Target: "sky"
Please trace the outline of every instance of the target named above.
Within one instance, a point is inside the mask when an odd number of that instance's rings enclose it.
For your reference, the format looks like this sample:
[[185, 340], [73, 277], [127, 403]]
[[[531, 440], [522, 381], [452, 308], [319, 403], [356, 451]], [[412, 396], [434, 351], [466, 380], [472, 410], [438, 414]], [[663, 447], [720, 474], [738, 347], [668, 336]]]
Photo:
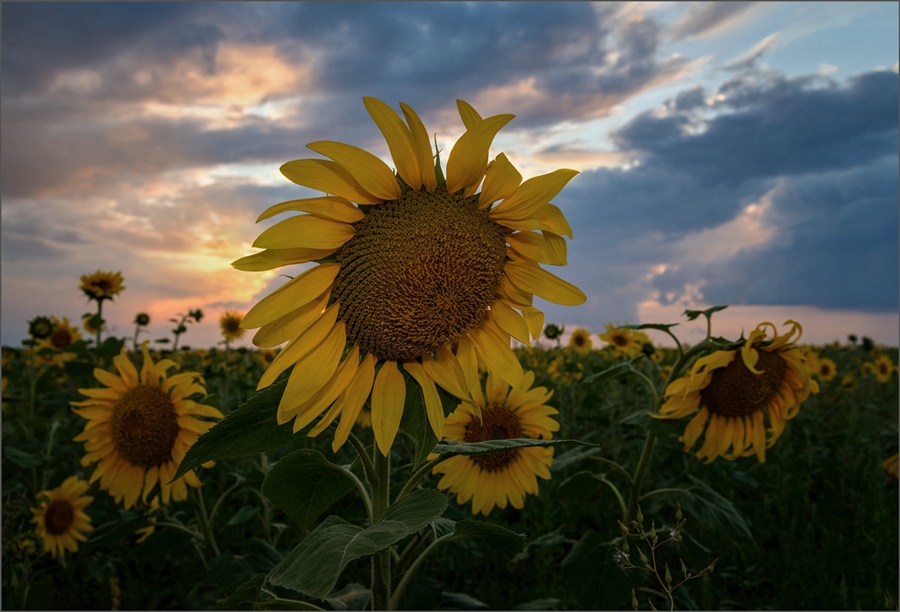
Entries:
[[[172, 336], [169, 319], [199, 307], [206, 316], [183, 335], [179, 344], [209, 348], [221, 341], [216, 320], [225, 309], [245, 311], [303, 267], [260, 273], [234, 270], [230, 262], [256, 251], [250, 244], [279, 218], [254, 223], [260, 212], [280, 201], [320, 195], [290, 183], [278, 170], [288, 160], [319, 157], [304, 146], [319, 139], [350, 143], [393, 163], [381, 134], [365, 110], [361, 97], [374, 96], [399, 111], [400, 101], [412, 106], [446, 152], [463, 132], [455, 99], [467, 100], [483, 115], [516, 114], [494, 141], [491, 156], [503, 151], [526, 179], [564, 167], [580, 172], [554, 200], [574, 228], [566, 267], [548, 269], [581, 288], [588, 297], [584, 306], [563, 307], [535, 298], [547, 321], [602, 334], [607, 323], [681, 323], [674, 331], [688, 344], [702, 340], [704, 327], [681, 316], [684, 310], [729, 304], [714, 317], [714, 334], [734, 338], [764, 322], [801, 321], [804, 342], [823, 344], [854, 334], [898, 346], [898, 3], [790, 3], [376, 2], [354, 3], [75, 3], [3, 2], [0, 107], [2, 345], [20, 346], [33, 316], [50, 315], [75, 321], [94, 309], [78, 289], [81, 275], [99, 270], [122, 271], [126, 289], [103, 307], [109, 334], [131, 338], [137, 312], [150, 314], [149, 340]], [[665, 336], [651, 331], [651, 339], [665, 345]]]

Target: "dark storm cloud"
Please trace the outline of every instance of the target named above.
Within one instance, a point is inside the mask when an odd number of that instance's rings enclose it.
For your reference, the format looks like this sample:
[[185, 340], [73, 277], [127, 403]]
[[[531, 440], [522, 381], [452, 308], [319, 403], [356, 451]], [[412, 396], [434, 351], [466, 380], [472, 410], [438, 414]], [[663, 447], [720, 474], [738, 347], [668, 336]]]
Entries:
[[[790, 80], [770, 75], [765, 83], [758, 78], [732, 81], [717, 90], [729, 92], [725, 101], [698, 113], [694, 90], [686, 90], [666, 104], [666, 115], [640, 114], [615, 135], [620, 147], [636, 149], [642, 164], [629, 170], [606, 168], [580, 174], [558, 200], [570, 206], [571, 225], [598, 238], [600, 260], [618, 261], [625, 248], [633, 249], [627, 261], [678, 263], [651, 283], [662, 294], [680, 294], [686, 284], [703, 283], [704, 298], [712, 303], [811, 304], [831, 308], [892, 310], [898, 307], [898, 189], [897, 74], [886, 70], [856, 75], [844, 84], [821, 87], [811, 77]], [[679, 261], [676, 247], [684, 237], [727, 224], [743, 213], [749, 204], [767, 201], [761, 223], [775, 232], [770, 240], [731, 257], [706, 263]], [[694, 135], [684, 128], [703, 125]]]

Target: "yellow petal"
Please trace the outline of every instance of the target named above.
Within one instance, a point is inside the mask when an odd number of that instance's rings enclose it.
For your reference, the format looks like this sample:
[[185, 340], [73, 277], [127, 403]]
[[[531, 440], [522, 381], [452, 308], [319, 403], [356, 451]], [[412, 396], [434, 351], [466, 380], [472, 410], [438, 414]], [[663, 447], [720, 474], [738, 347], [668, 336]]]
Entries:
[[510, 307], [503, 300], [497, 300], [491, 304], [490, 313], [494, 321], [503, 331], [524, 344], [530, 346], [530, 342], [528, 326], [522, 316]]
[[[523, 256], [535, 262], [548, 264], [556, 261], [548, 246], [548, 242], [543, 235], [536, 232], [528, 231], [523, 232], [521, 231], [507, 235], [506, 240], [514, 251]], [[565, 265], [565, 260], [560, 264], [553, 265]]]
[[521, 365], [510, 347], [509, 342], [499, 336], [487, 326], [482, 327], [469, 332], [478, 353], [485, 362], [489, 370], [494, 372], [510, 385], [515, 387], [519, 386], [524, 375]]
[[752, 445], [755, 452], [760, 463], [765, 463], [766, 438], [766, 433], [763, 418], [763, 413], [760, 409], [753, 413], [752, 436]]
[[[356, 373], [359, 365], [359, 349], [355, 345], [352, 351], [336, 369], [326, 384], [309, 399], [293, 411], [297, 416], [294, 425], [294, 432], [298, 431], [307, 425], [327, 407], [333, 403], [344, 391]], [[331, 420], [324, 419], [310, 432], [309, 436], [315, 436], [331, 423], [337, 413], [331, 415]], [[340, 350], [343, 351], [343, 343], [340, 343]]]
[[465, 375], [456, 357], [447, 346], [436, 350], [436, 360], [429, 355], [423, 356], [422, 361], [423, 366], [430, 377], [439, 385], [447, 391], [461, 400], [468, 401], [470, 397], [467, 388]]
[[375, 375], [374, 365], [375, 361], [374, 356], [368, 353], [359, 366], [353, 378], [338, 401], [343, 403], [340, 422], [336, 430], [332, 446], [334, 453], [345, 443], [357, 418], [362, 407], [368, 398], [372, 388]]
[[539, 338], [543, 330], [544, 318], [544, 313], [533, 306], [529, 306], [525, 307], [519, 307], [525, 320], [532, 338], [535, 339]]
[[547, 244], [548, 257], [546, 261], [541, 261], [541, 263], [545, 263], [549, 265], [567, 265], [567, 244], [563, 238], [555, 233], [546, 230], [542, 230], [542, 234]]
[[490, 370], [487, 376], [485, 387], [486, 402], [491, 405], [504, 405], [510, 389], [509, 385], [504, 382], [500, 377]]
[[271, 206], [258, 217], [257, 222], [267, 219], [283, 212], [294, 211], [307, 212], [325, 218], [347, 223], [351, 223], [361, 220], [365, 215], [361, 210], [345, 198], [333, 196], [297, 199], [284, 202]]
[[244, 271], [265, 271], [284, 266], [305, 263], [323, 258], [334, 253], [337, 249], [318, 249], [302, 248], [268, 249], [239, 259], [231, 263], [234, 268]]
[[286, 219], [263, 231], [251, 245], [256, 248], [282, 249], [287, 248], [336, 249], [353, 237], [355, 231], [352, 225], [333, 221], [312, 215], [306, 214]]
[[271, 348], [291, 340], [299, 335], [323, 313], [326, 307], [331, 292], [326, 291], [318, 298], [284, 316], [262, 326], [253, 338], [253, 343], [257, 346], [265, 348]]
[[[307, 433], [308, 437], [316, 437], [326, 429], [337, 417], [341, 413], [343, 406], [343, 402], [339, 400], [333, 402], [331, 406], [317, 424]], [[299, 417], [294, 423], [293, 430], [294, 433], [298, 432], [305, 425], [298, 427], [300, 421]]]
[[[338, 366], [346, 341], [345, 323], [337, 322], [323, 341], [296, 362], [285, 389], [277, 411], [279, 424], [284, 423], [331, 380]], [[319, 413], [325, 407], [321, 406]]]
[[307, 145], [308, 148], [329, 158], [340, 164], [366, 191], [383, 200], [397, 200], [400, 196], [400, 187], [391, 169], [378, 157], [360, 148], [347, 144], [330, 141], [317, 141]]
[[585, 303], [587, 297], [580, 289], [539, 267], [515, 262], [507, 262], [504, 267], [504, 271], [511, 282], [522, 291], [534, 294], [546, 300], [560, 305], [575, 306]]
[[334, 303], [301, 335], [294, 338], [275, 358], [263, 374], [259, 382], [257, 390], [264, 388], [272, 383], [284, 371], [320, 344], [328, 335], [335, 325], [338, 313], [338, 303]]
[[568, 169], [559, 169], [547, 174], [531, 178], [522, 183], [513, 195], [501, 202], [491, 210], [490, 215], [491, 219], [509, 219], [520, 220], [533, 216], [541, 207], [550, 202], [579, 171]]
[[479, 209], [485, 207], [499, 200], [509, 197], [515, 193], [522, 181], [522, 176], [504, 154], [500, 152], [486, 171], [483, 185], [478, 204]]
[[548, 230], [560, 236], [567, 236], [571, 239], [573, 236], [572, 230], [567, 220], [559, 208], [553, 204], [548, 203], [538, 209], [533, 216]]
[[422, 171], [420, 167], [419, 156], [414, 139], [409, 129], [400, 118], [398, 114], [383, 102], [371, 97], [362, 97], [368, 112], [382, 133], [388, 145], [394, 163], [400, 176], [408, 185], [421, 184]]
[[510, 306], [521, 309], [532, 306], [534, 294], [523, 291], [511, 283], [509, 278], [504, 277], [497, 289], [498, 295], [507, 302]]
[[457, 105], [460, 116], [467, 130], [477, 127], [483, 120], [479, 113], [469, 104], [461, 99], [457, 99]]
[[132, 388], [138, 385], [138, 373], [135, 367], [129, 358], [127, 356], [124, 347], [121, 354], [113, 358], [113, 361], [122, 379], [128, 388]]
[[245, 329], [251, 329], [259, 327], [273, 321], [310, 302], [318, 297], [332, 286], [340, 268], [339, 264], [321, 264], [308, 270], [281, 286], [254, 306], [242, 319], [241, 327]]
[[416, 381], [419, 385], [422, 391], [427, 415], [432, 428], [438, 440], [443, 439], [443, 435], [444, 415], [442, 403], [433, 380], [429, 377], [422, 365], [415, 361], [410, 361], [403, 364], [404, 370], [410, 374]]
[[369, 193], [339, 164], [332, 161], [316, 159], [302, 159], [285, 163], [280, 169], [284, 176], [295, 183], [308, 188], [345, 198], [353, 202], [364, 204], [375, 204], [382, 203], [381, 199]]
[[434, 192], [437, 185], [434, 159], [427, 131], [421, 120], [412, 108], [401, 102], [400, 106], [409, 126], [411, 138], [418, 153], [421, 173], [421, 182], [414, 184], [407, 183], [412, 189], [418, 190], [423, 184], [427, 192]]
[[473, 186], [477, 187], [483, 178], [487, 165], [490, 146], [495, 136], [500, 129], [513, 119], [514, 115], [505, 114], [492, 117], [484, 120], [473, 129], [466, 131], [455, 144], [448, 158], [447, 165], [447, 177], [446, 184], [448, 191], [452, 193]]
[[372, 390], [372, 428], [379, 449], [383, 455], [387, 456], [398, 431], [404, 407], [406, 390], [404, 378], [399, 369], [396, 361], [385, 361], [375, 379]]

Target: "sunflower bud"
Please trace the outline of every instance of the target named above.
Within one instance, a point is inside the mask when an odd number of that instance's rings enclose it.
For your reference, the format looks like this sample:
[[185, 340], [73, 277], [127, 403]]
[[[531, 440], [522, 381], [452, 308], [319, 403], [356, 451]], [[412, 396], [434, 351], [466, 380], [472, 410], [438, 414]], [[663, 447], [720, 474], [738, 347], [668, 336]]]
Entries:
[[672, 578], [667, 562], [665, 565], [665, 580], [667, 584], [667, 585], [671, 587], [672, 579]]
[[564, 332], [565, 326], [560, 327], [554, 324], [550, 323], [545, 327], [544, 334], [548, 339], [553, 340], [558, 339], [562, 334]]
[[684, 559], [679, 558], [680, 566], [681, 566], [681, 570], [686, 579], [690, 577], [691, 574], [688, 572], [685, 564], [683, 560]]
[[682, 512], [680, 505], [680, 502], [676, 502], [676, 512], [675, 517], [676, 515], [676, 521], [680, 522], [683, 517]]
[[634, 588], [632, 588], [632, 607], [634, 611], [638, 611], [638, 601], [637, 601]]
[[637, 552], [638, 550], [639, 557], [641, 561], [645, 566], [649, 566], [648, 558], [647, 558], [640, 547], [638, 547]]

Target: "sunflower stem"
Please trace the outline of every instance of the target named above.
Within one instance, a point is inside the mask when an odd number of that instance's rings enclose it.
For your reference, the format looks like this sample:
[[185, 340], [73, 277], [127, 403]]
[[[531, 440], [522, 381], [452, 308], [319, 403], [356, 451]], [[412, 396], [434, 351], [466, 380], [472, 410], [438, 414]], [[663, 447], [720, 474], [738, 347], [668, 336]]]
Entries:
[[432, 550], [440, 543], [453, 538], [453, 536], [446, 536], [442, 538], [437, 538], [432, 541], [426, 549], [421, 552], [406, 571], [393, 594], [391, 601], [391, 610], [397, 609], [400, 598], [420, 565]]
[[361, 462], [368, 482], [369, 482], [371, 486], [376, 478], [374, 467], [364, 447], [357, 437], [351, 432], [348, 437], [348, 441], [351, 443], [358, 454]]
[[623, 516], [627, 516], [627, 508], [624, 499], [619, 490], [613, 483], [604, 477], [600, 475], [599, 480], [609, 486], [616, 498], [620, 506], [620, 509], [623, 515]]
[[210, 527], [208, 514], [207, 514], [203, 497], [202, 491], [196, 491], [192, 489], [190, 492], [190, 496], [193, 503], [198, 521], [199, 530], [203, 537], [203, 541], [207, 548], [215, 557], [219, 556], [220, 552]]
[[430, 472], [432, 468], [441, 462], [455, 455], [445, 454], [425, 463], [412, 474], [409, 480], [404, 486], [396, 498], [395, 503], [410, 493], [411, 493], [420, 480]]
[[644, 494], [639, 497], [639, 501], [643, 501], [655, 495], [666, 493], [683, 493], [688, 491], [690, 489], [678, 488], [661, 488], [649, 492]]
[[[391, 552], [389, 547], [375, 553], [372, 559], [372, 610], [392, 610], [391, 589]], [[374, 479], [369, 481], [372, 488], [373, 524], [380, 522], [389, 506], [390, 470], [390, 463], [389, 456], [383, 455], [376, 444], [373, 448], [373, 472]]]
[[626, 524], [632, 520], [636, 513], [637, 507], [641, 494], [641, 489], [644, 477], [651, 458], [656, 439], [656, 435], [648, 431], [646, 435], [645, 442], [637, 467], [636, 467], [629, 493], [629, 500], [626, 513], [623, 518], [622, 522]]
[[[99, 364], [99, 352], [101, 339], [101, 335], [102, 323], [98, 323], [96, 331], [95, 344], [94, 361], [95, 365]], [[97, 313], [98, 321], [102, 321], [102, 306], [103, 300], [98, 298], [97, 303]]]

